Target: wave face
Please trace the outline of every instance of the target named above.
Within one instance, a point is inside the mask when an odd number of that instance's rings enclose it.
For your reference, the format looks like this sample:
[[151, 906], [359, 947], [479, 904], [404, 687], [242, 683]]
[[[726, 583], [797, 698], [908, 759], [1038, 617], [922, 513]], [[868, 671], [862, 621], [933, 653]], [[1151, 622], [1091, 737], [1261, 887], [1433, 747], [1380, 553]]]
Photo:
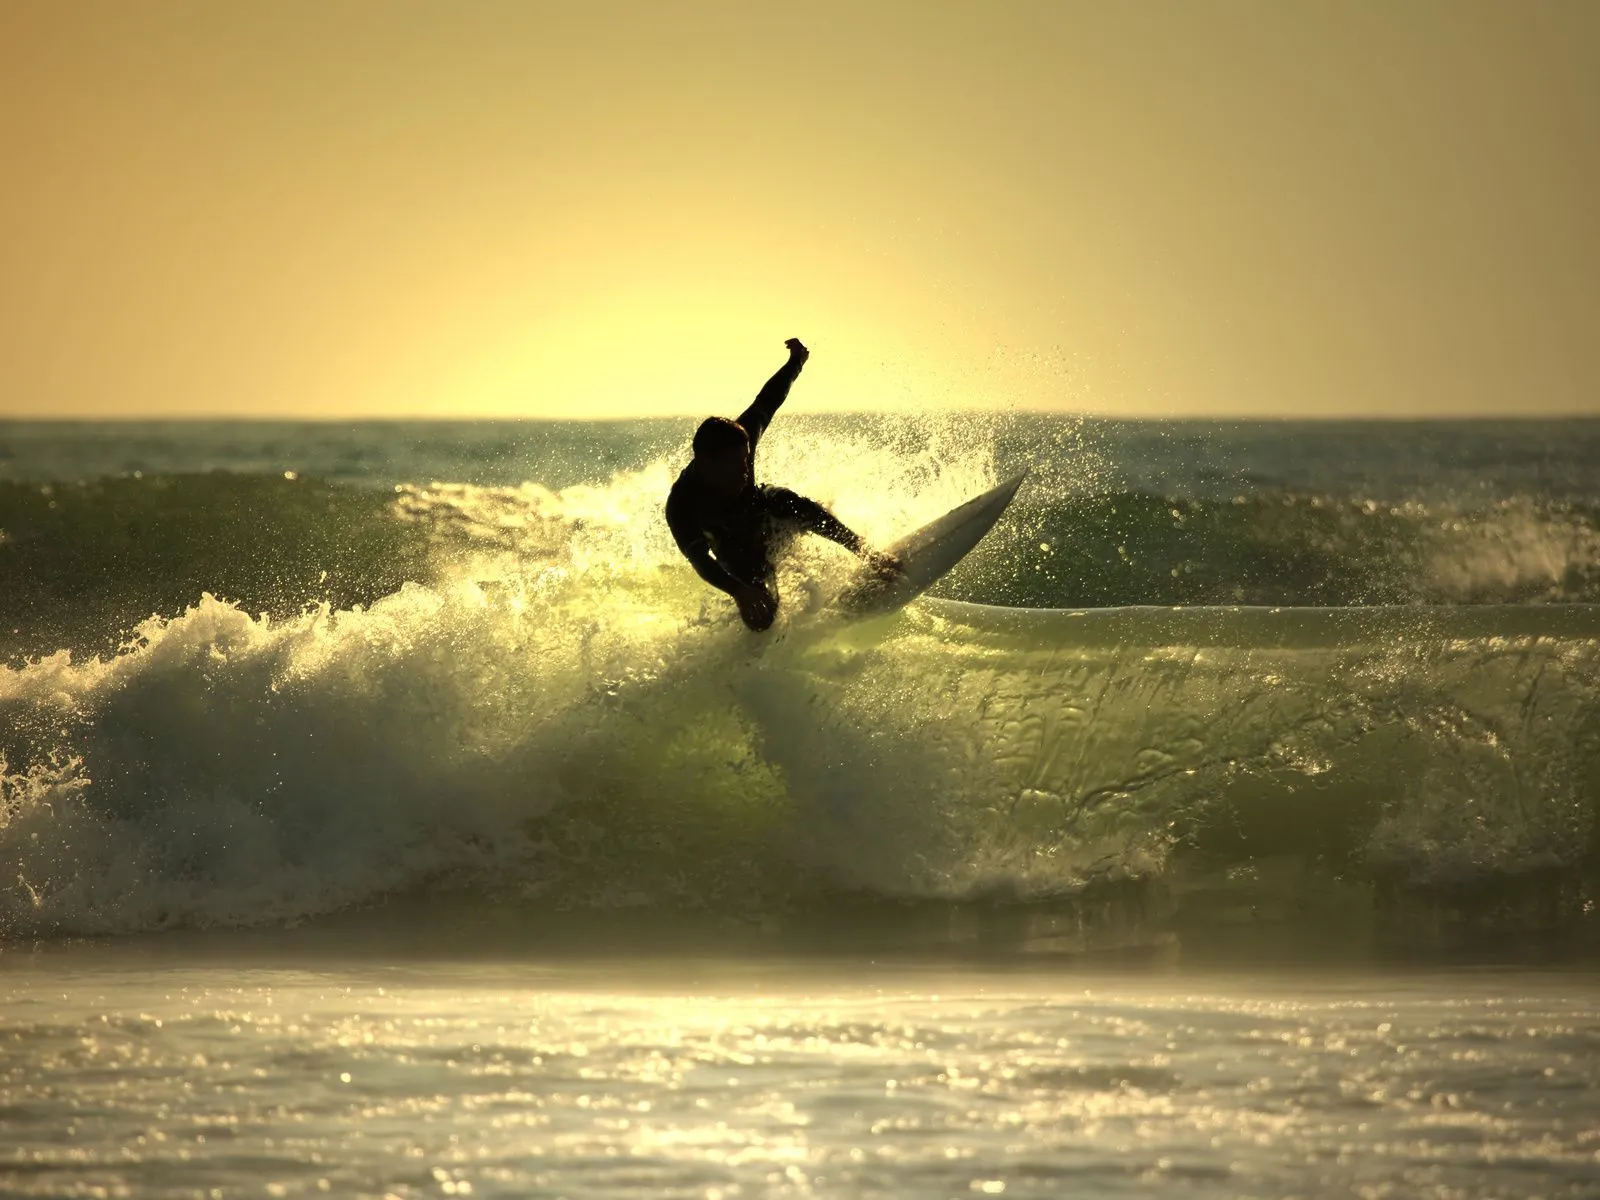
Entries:
[[[675, 460], [645, 445], [638, 462], [562, 486], [372, 480], [342, 487], [265, 473], [11, 483], [3, 489], [8, 619], [27, 601], [35, 642], [0, 672], [0, 938], [290, 922], [401, 896], [465, 895], [537, 911], [669, 905], [748, 917], [847, 903], [1019, 908], [1085, 916], [1114, 905], [1159, 928], [1334, 914], [1347, 921], [1422, 919], [1586, 929], [1600, 872], [1600, 607], [1589, 603], [1592, 522], [1582, 493], [1385, 500], [1268, 484], [1224, 498], [1191, 471], [1189, 496], [1163, 496], [1113, 472], [1109, 452], [1077, 426], [923, 427], [839, 421], [764, 446], [763, 472], [819, 497], [876, 540], [941, 513], [1029, 455], [1041, 467], [1017, 518], [935, 597], [894, 618], [840, 627], [819, 605], [851, 566], [832, 546], [802, 544], [784, 569], [785, 610], [774, 636], [753, 639], [678, 560], [658, 513]], [[1354, 606], [1359, 597], [1453, 600], [1430, 606]], [[1060, 573], [1070, 544], [1097, 568]], [[1076, 611], [1101, 598], [1130, 608]]]

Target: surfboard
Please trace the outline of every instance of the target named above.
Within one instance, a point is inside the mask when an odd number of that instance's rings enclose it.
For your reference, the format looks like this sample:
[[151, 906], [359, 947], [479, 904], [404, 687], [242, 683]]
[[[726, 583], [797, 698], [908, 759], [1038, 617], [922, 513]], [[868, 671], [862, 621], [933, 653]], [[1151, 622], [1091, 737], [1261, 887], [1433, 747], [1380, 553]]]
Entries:
[[833, 607], [848, 619], [890, 613], [909, 603], [941, 578], [975, 547], [1005, 512], [1029, 472], [1024, 472], [969, 500], [939, 518], [883, 548], [900, 559], [902, 570], [886, 577], [865, 569], [834, 599]]

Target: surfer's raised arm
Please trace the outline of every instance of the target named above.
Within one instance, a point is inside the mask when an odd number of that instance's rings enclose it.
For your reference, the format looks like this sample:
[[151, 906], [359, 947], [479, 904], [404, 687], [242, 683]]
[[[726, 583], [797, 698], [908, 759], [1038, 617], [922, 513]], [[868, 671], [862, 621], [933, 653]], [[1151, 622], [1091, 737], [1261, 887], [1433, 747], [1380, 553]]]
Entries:
[[785, 343], [791, 353], [789, 359], [764, 385], [753, 402], [738, 419], [738, 423], [746, 430], [752, 453], [759, 438], [784, 400], [809, 356], [809, 351], [798, 338], [789, 338]]

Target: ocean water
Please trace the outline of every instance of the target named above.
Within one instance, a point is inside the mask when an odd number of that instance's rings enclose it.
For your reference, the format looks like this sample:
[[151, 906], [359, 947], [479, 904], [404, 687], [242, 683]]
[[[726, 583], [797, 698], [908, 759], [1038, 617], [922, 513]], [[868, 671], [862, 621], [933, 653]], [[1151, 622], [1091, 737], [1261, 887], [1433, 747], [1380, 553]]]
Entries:
[[1600, 955], [1600, 422], [1134, 424], [1045, 416], [817, 417], [784, 414], [763, 445], [759, 474], [817, 497], [872, 540], [887, 541], [1022, 467], [1033, 472], [1007, 519], [933, 594], [893, 617], [841, 626], [825, 606], [852, 566], [836, 547], [803, 542], [783, 566], [779, 625], [754, 638], [677, 557], [659, 512], [693, 423], [0, 424], [0, 1193], [26, 1195], [1494, 1195], [1599, 1195]]

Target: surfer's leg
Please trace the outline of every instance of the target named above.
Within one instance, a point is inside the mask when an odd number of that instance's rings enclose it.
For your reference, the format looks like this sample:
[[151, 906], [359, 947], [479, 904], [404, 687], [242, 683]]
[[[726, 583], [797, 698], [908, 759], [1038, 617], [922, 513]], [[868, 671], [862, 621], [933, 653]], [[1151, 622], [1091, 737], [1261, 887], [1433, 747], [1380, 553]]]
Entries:
[[817, 534], [844, 547], [854, 553], [860, 553], [863, 547], [863, 540], [821, 505], [786, 488], [768, 486], [763, 490], [769, 514], [775, 519], [793, 523], [801, 530]]

